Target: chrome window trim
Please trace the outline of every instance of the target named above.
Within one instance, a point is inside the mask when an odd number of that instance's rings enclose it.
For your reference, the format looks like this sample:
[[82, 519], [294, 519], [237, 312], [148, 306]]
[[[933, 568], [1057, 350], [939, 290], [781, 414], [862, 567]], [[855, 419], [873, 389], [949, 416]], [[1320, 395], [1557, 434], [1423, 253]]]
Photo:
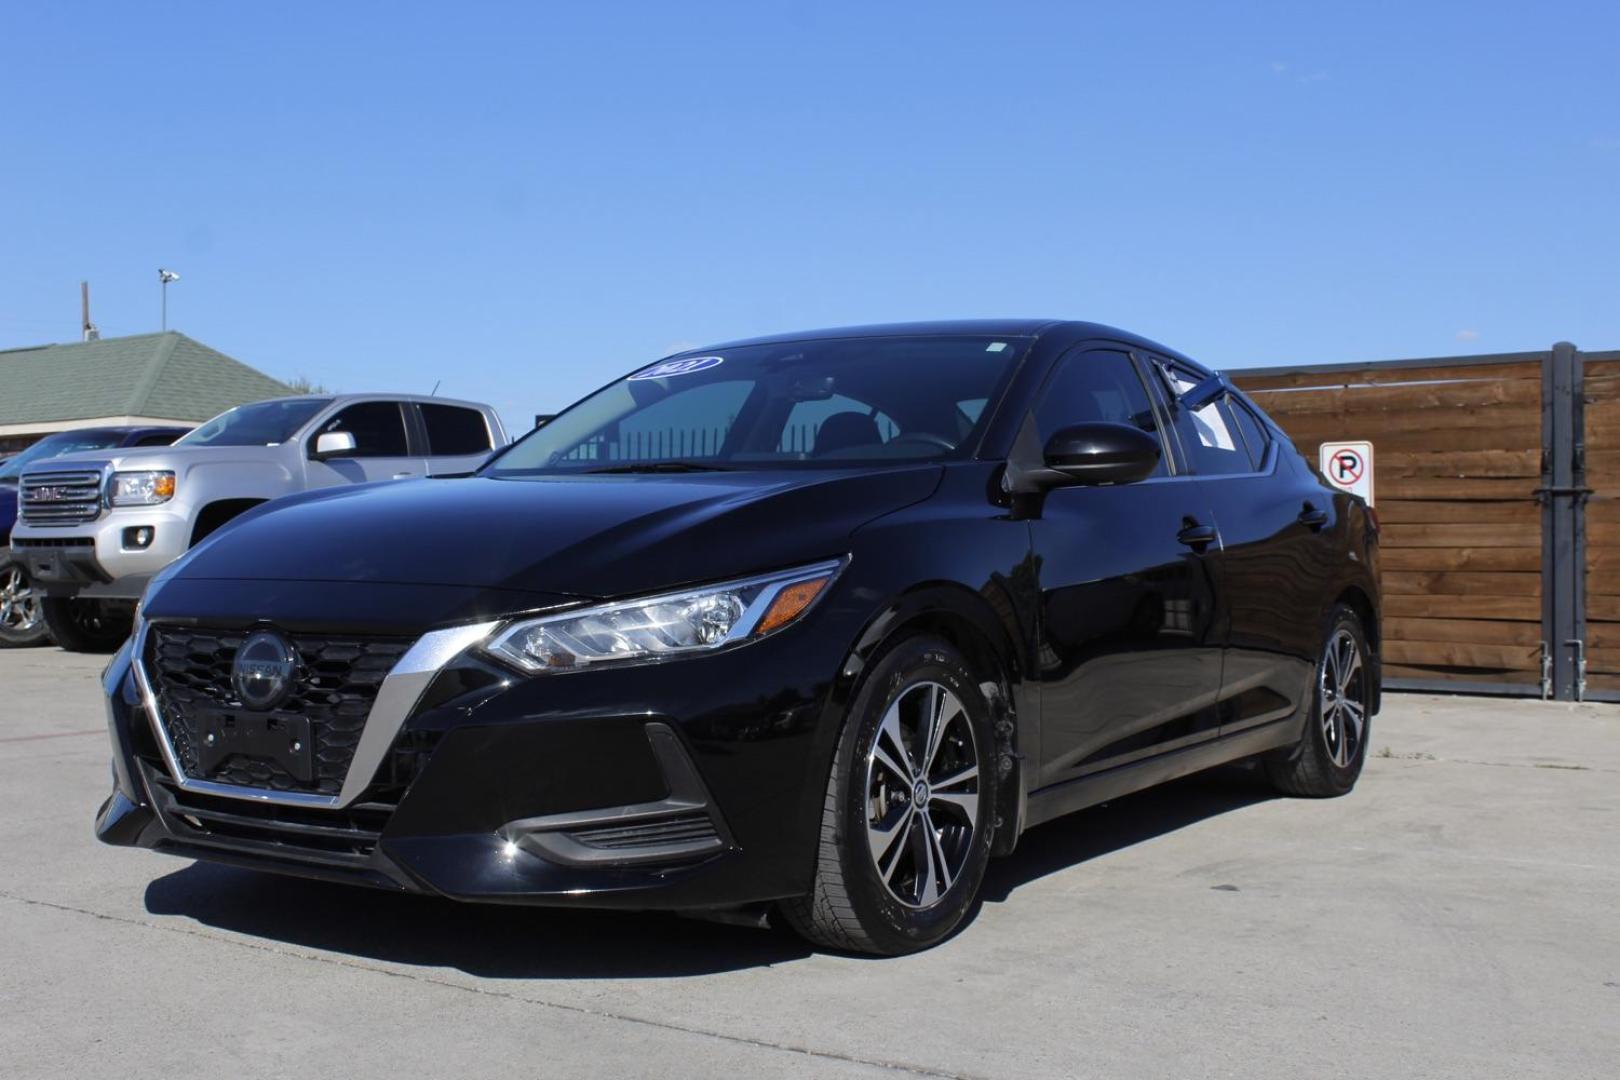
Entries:
[[184, 774], [159, 712], [155, 692], [143, 665], [150, 624], [142, 620], [136, 629], [131, 656], [131, 669], [169, 774], [182, 791], [280, 805], [340, 809], [352, 803], [366, 790], [388, 751], [434, 676], [465, 650], [479, 643], [500, 625], [499, 620], [432, 631], [417, 640], [384, 679], [363, 726], [361, 736], [338, 796], [332, 796], [246, 787], [196, 779]]

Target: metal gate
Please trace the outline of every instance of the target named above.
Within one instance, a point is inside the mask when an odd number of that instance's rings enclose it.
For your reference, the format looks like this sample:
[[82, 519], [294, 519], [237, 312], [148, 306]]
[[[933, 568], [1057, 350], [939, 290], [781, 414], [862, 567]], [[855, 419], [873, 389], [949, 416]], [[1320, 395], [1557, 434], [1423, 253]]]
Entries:
[[1375, 502], [1382, 525], [1383, 652], [1387, 686], [1402, 688], [1620, 700], [1620, 425], [1620, 353], [1583, 354], [1563, 342], [1544, 352], [1233, 371], [1231, 377], [1273, 415], [1313, 464], [1323, 441], [1367, 439], [1375, 445]]

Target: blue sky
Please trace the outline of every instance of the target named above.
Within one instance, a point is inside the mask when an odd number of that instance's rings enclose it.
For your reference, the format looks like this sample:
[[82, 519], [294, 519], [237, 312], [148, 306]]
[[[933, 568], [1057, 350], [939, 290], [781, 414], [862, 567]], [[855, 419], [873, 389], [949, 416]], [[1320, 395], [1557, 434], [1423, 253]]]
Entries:
[[1508, 351], [1569, 339], [1587, 348], [1620, 348], [1620, 5], [1592, 3], [1137, 4], [753, 3], [738, 4], [11, 4], [0, 15], [0, 347], [75, 338], [79, 280], [91, 280], [95, 319], [108, 337], [157, 328], [159, 264], [184, 275], [170, 292], [170, 325], [281, 377], [303, 374], [343, 390], [426, 390], [493, 401], [516, 424], [676, 347], [793, 328], [930, 317], [1044, 314], [1093, 319], [1143, 332], [1218, 367]]

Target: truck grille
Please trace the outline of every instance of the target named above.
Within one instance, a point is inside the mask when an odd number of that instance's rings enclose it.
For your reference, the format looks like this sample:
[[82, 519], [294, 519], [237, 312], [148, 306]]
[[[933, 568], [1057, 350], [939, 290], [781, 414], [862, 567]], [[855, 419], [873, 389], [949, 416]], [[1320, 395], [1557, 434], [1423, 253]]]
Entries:
[[96, 519], [101, 511], [101, 472], [92, 470], [29, 472], [22, 477], [20, 496], [21, 518], [26, 524], [46, 526], [78, 524]]
[[334, 796], [340, 792], [369, 714], [383, 680], [412, 644], [400, 639], [287, 635], [299, 660], [293, 691], [276, 711], [309, 719], [314, 768], [312, 780], [302, 782], [276, 760], [238, 755], [226, 759], [206, 775], [199, 766], [200, 713], [205, 710], [242, 710], [230, 680], [235, 654], [252, 631], [222, 631], [152, 625], [145, 660], [161, 719], [183, 772], [190, 778], [253, 788]]

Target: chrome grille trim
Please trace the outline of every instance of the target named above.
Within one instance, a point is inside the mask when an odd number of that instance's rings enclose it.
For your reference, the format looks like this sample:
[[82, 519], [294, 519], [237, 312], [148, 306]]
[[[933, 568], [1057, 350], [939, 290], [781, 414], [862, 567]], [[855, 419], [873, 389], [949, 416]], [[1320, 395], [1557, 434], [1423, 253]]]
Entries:
[[168, 773], [181, 789], [202, 794], [302, 807], [345, 808], [363, 794], [412, 711], [435, 675], [468, 648], [485, 639], [501, 623], [494, 621], [428, 632], [416, 641], [385, 678], [364, 723], [363, 731], [339, 794], [332, 796], [246, 787], [192, 778], [184, 772], [158, 708], [157, 697], [144, 665], [150, 625], [143, 621], [137, 626], [131, 652], [131, 668]]
[[103, 470], [76, 469], [67, 470], [32, 471], [22, 475], [19, 493], [20, 516], [23, 522], [33, 525], [54, 525], [77, 524], [95, 520], [102, 512]]

